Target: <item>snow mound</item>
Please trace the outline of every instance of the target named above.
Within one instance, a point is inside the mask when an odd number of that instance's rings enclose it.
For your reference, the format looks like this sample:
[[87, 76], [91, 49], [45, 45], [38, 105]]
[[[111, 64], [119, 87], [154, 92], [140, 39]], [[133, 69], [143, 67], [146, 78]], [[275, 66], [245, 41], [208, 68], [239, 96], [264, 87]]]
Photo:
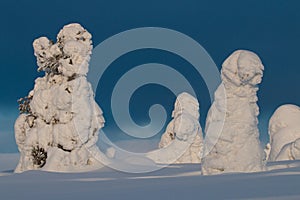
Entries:
[[283, 105], [278, 108], [274, 113], [271, 118], [269, 122], [269, 133], [271, 149], [270, 154], [269, 160], [274, 161], [293, 160], [300, 159], [300, 123], [299, 125], [300, 119], [300, 109], [297, 105]]
[[63, 27], [57, 37], [57, 41], [55, 44], [45, 37], [42, 37], [33, 41], [34, 53], [37, 59], [38, 71], [45, 71], [45, 76], [36, 79], [34, 89], [30, 92], [28, 96], [20, 101], [20, 108], [21, 114], [15, 123], [15, 136], [18, 147], [21, 154], [19, 163], [15, 171], [20, 172], [39, 169], [50, 171], [69, 171], [69, 172], [85, 170], [100, 166], [99, 162], [94, 157], [100, 153], [96, 144], [98, 137], [98, 132], [104, 125], [104, 120], [102, 111], [95, 101], [93, 91], [90, 84], [87, 80], [86, 76], [92, 48], [91, 36], [80, 24], [70, 24]]
[[181, 93], [177, 98], [174, 106], [174, 110], [172, 113], [173, 120], [169, 123], [165, 132], [162, 136], [159, 145], [160, 150], [157, 151], [157, 155], [152, 152], [149, 153], [150, 158], [156, 161], [154, 162], [167, 164], [168, 163], [201, 163], [201, 158], [203, 146], [203, 140], [202, 131], [201, 127], [199, 123], [199, 104], [196, 98], [187, 93]]
[[[215, 93], [215, 100], [210, 109], [207, 116], [206, 125], [205, 151], [202, 163], [202, 174], [214, 174], [232, 172], [252, 172], [264, 170], [264, 154], [259, 141], [258, 121], [257, 117], [259, 113], [259, 109], [257, 105], [257, 97], [258, 85], [262, 80], [263, 72], [264, 68], [260, 59], [257, 55], [252, 52], [244, 50], [237, 50], [230, 57], [226, 59], [222, 66], [221, 79], [222, 77], [222, 83]], [[214, 145], [213, 141], [216, 141]]]

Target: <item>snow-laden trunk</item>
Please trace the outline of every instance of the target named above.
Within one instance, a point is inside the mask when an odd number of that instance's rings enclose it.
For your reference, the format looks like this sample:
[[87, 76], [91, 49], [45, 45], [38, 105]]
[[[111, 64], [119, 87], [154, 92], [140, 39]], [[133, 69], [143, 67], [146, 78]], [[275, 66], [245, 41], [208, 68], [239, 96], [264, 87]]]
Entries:
[[295, 105], [282, 105], [275, 111], [271, 118], [269, 122], [269, 133], [271, 149], [270, 154], [269, 160], [272, 161], [293, 160], [300, 159], [300, 108]]
[[56, 44], [44, 37], [37, 39], [33, 42], [34, 52], [37, 59], [38, 71], [45, 71], [45, 76], [36, 79], [34, 88], [26, 98], [20, 100], [20, 109], [21, 113], [15, 124], [15, 135], [17, 144], [21, 155], [19, 163], [15, 171], [20, 172], [31, 170], [40, 169], [50, 171], [73, 171], [86, 170], [101, 166], [99, 161], [94, 158], [99, 152], [96, 143], [98, 139], [98, 132], [104, 125], [104, 119], [102, 115], [102, 111], [95, 101], [92, 89], [86, 78], [92, 47], [91, 35], [80, 24], [68, 24], [58, 34]]
[[[252, 52], [244, 50], [237, 50], [230, 57], [226, 59], [222, 66], [221, 79], [222, 77], [222, 83], [215, 93], [215, 100], [212, 105], [207, 116], [206, 127], [205, 149], [202, 161], [202, 174], [216, 174], [230, 172], [253, 172], [263, 170], [264, 166], [263, 162], [264, 154], [259, 140], [258, 121], [257, 117], [259, 113], [259, 109], [257, 105], [257, 99], [258, 84], [261, 82], [264, 68], [258, 56]], [[217, 141], [213, 145], [211, 141]], [[220, 130], [220, 134], [215, 132]], [[223, 120], [221, 116], [225, 116]]]

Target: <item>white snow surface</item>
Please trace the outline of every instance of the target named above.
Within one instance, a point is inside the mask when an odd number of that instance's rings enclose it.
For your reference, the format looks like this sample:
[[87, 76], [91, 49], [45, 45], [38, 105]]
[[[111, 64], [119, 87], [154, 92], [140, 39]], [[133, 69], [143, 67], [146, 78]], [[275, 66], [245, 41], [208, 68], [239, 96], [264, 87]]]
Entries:
[[21, 155], [19, 163], [15, 171], [20, 172], [28, 170], [39, 169], [49, 171], [63, 171], [68, 172], [94, 169], [99, 167], [100, 163], [95, 157], [101, 153], [96, 145], [98, 138], [98, 132], [104, 125], [105, 120], [102, 115], [102, 111], [95, 101], [93, 91], [86, 77], [92, 47], [91, 36], [85, 29], [78, 24], [68, 24], [59, 33], [57, 37], [57, 43], [54, 44], [44, 37], [35, 40], [33, 45], [39, 69], [46, 72], [44, 77], [37, 78], [35, 82], [34, 88], [29, 94], [31, 112], [20, 115], [15, 124], [15, 135], [17, 144]]
[[160, 150], [148, 153], [148, 157], [158, 163], [201, 163], [201, 158], [203, 146], [203, 136], [202, 129], [199, 122], [199, 104], [196, 98], [185, 92], [180, 94], [179, 94], [176, 100], [172, 114], [172, 119], [170, 123], [169, 123], [165, 132], [162, 136], [159, 145]]
[[263, 161], [265, 156], [259, 140], [258, 119], [259, 109], [257, 105], [257, 97], [258, 85], [262, 79], [264, 67], [260, 59], [255, 53], [244, 50], [237, 50], [223, 62], [221, 75], [222, 83], [215, 93], [215, 99], [207, 115], [206, 126], [205, 148], [202, 163], [202, 174], [215, 174], [233, 172], [254, 172], [261, 171], [265, 168]]
[[162, 199], [169, 199], [176, 200], [201, 198], [202, 199], [236, 199], [275, 200], [279, 199], [292, 200], [296, 200], [300, 199], [300, 161], [289, 161], [273, 162], [268, 164], [268, 171], [253, 173], [249, 174], [243, 173], [228, 174], [209, 176], [202, 176], [200, 171], [199, 164], [176, 164], [155, 172], [139, 174], [122, 173], [105, 167], [94, 171], [81, 173], [58, 173], [38, 171], [29, 171], [19, 174], [12, 173], [18, 162], [18, 154], [0, 154], [0, 199], [6, 200], [31, 199], [42, 198], [43, 200], [62, 199], [70, 199], [74, 200], [89, 199], [99, 199], [112, 200], [119, 199], [130, 200], [141, 199], [145, 200]]
[[300, 159], [300, 107], [295, 105], [287, 104], [288, 105], [283, 105], [278, 108], [274, 113], [271, 118], [269, 122], [269, 133], [271, 149], [270, 154], [270, 158], [269, 156], [270, 161], [294, 160]]

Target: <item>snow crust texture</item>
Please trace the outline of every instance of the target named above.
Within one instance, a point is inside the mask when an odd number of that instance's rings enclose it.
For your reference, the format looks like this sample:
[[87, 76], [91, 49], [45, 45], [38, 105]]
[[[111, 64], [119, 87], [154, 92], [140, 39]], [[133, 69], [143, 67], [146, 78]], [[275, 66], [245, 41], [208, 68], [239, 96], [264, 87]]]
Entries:
[[37, 59], [38, 71], [45, 71], [45, 77], [36, 78], [34, 88], [29, 94], [27, 98], [29, 100], [28, 109], [19, 116], [15, 123], [15, 137], [21, 155], [19, 163], [15, 171], [20, 172], [39, 169], [49, 171], [64, 171], [69, 172], [85, 170], [100, 165], [94, 155], [100, 153], [96, 144], [98, 137], [98, 132], [104, 125], [105, 120], [102, 115], [102, 111], [95, 101], [92, 89], [86, 78], [92, 47], [91, 34], [79, 24], [70, 24], [63, 27], [57, 36], [57, 42], [54, 43], [45, 37], [38, 38], [33, 43], [34, 53]]
[[[187, 93], [181, 93], [177, 98], [174, 106], [174, 110], [172, 113], [172, 119], [170, 123], [169, 123], [165, 132], [162, 136], [159, 145], [159, 149], [166, 148], [168, 154], [172, 154], [177, 156], [176, 163], [201, 163], [201, 158], [203, 146], [203, 138], [202, 131], [201, 127], [199, 123], [199, 104], [196, 98]], [[164, 154], [160, 154], [161, 160], [165, 159], [163, 155]], [[175, 148], [169, 148], [171, 144]]]
[[206, 123], [206, 128], [205, 149], [202, 161], [202, 173], [206, 175], [233, 172], [254, 172], [264, 170], [264, 154], [259, 141], [258, 121], [257, 117], [259, 113], [259, 109], [257, 105], [257, 97], [258, 85], [262, 80], [264, 67], [260, 59], [255, 53], [244, 50], [237, 50], [232, 55], [227, 58], [223, 64], [221, 73], [222, 83], [215, 92], [215, 99], [208, 113]]
[[300, 109], [297, 105], [283, 105], [278, 108], [274, 113], [271, 118], [269, 122], [269, 133], [271, 149], [269, 159], [271, 161], [295, 160], [300, 159]]

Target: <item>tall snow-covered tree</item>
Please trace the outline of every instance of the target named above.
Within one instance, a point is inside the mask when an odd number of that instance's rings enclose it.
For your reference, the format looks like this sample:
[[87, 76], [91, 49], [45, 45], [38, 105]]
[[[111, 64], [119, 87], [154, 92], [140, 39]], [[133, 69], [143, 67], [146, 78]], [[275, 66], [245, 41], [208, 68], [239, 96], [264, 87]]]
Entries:
[[204, 156], [202, 162], [202, 174], [214, 174], [230, 172], [253, 172], [263, 170], [264, 166], [263, 160], [264, 154], [259, 141], [258, 119], [259, 109], [257, 103], [257, 99], [258, 84], [261, 82], [264, 68], [260, 59], [255, 53], [244, 50], [237, 50], [223, 63], [221, 73], [222, 83], [215, 93], [215, 99], [209, 111], [206, 122], [206, 132]]
[[87, 170], [101, 165], [95, 157], [99, 152], [96, 143], [98, 139], [98, 132], [104, 125], [104, 119], [102, 115], [102, 111], [95, 101], [93, 91], [86, 77], [92, 48], [91, 34], [79, 24], [74, 23], [64, 26], [57, 36], [56, 44], [45, 37], [37, 38], [33, 43], [34, 53], [37, 59], [38, 70], [46, 72], [44, 76], [36, 79], [34, 88], [27, 97], [20, 100], [20, 109], [21, 113], [15, 124], [15, 135], [17, 144], [21, 155], [19, 163], [15, 171], [20, 172], [37, 169], [53, 171], [70, 171]]

